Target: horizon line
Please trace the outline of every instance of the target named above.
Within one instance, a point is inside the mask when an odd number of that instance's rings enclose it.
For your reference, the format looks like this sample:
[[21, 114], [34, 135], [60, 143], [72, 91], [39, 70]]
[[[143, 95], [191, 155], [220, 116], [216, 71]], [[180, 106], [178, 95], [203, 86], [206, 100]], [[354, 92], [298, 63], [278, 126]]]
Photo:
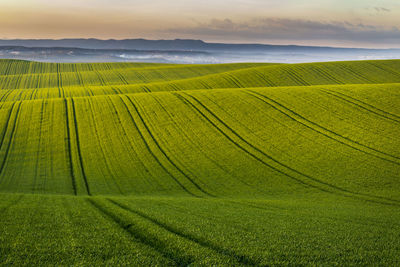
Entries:
[[353, 46], [339, 46], [331, 45], [333, 46], [325, 45], [306, 45], [289, 43], [285, 44], [276, 44], [257, 42], [247, 42], [249, 43], [243, 42], [219, 42], [207, 41], [200, 39], [181, 38], [167, 39], [159, 39], [139, 38], [141, 37], [133, 38], [105, 38], [107, 39], [92, 37], [70, 37], [66, 38], [0, 38], [0, 41], [44, 41], [48, 40], [51, 41], [74, 40], [88, 40], [111, 41], [120, 41], [133, 40], [156, 41], [198, 41], [202, 42], [206, 44], [216, 44], [239, 45], [253, 45], [276, 46], [283, 46], [306, 47], [325, 48], [348, 49], [354, 49], [377, 50], [399, 50], [400, 47], [378, 48], [361, 47]]

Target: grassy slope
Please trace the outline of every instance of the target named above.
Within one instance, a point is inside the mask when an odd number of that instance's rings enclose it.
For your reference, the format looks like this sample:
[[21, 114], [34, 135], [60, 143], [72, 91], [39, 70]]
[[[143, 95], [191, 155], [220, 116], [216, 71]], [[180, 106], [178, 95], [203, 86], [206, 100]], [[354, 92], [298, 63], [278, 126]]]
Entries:
[[[113, 69], [96, 71], [62, 72], [49, 72], [30, 74], [0, 75], [1, 101], [6, 101], [81, 96], [103, 95], [110, 94], [167, 91], [175, 91], [201, 89], [258, 87], [296, 86], [350, 84], [400, 83], [400, 60], [391, 60], [389, 61], [337, 62], [296, 64], [287, 65], [281, 64], [235, 64], [211, 65], [174, 65], [147, 67], [138, 68], [134, 65], [123, 68], [118, 64], [106, 66]], [[25, 90], [30, 88], [35, 90]]]
[[23, 195], [3, 195], [0, 207], [2, 214], [0, 218], [0, 262], [10, 265], [118, 265], [187, 265], [191, 263], [195, 265], [280, 265], [356, 265], [363, 266], [373, 264], [395, 266], [400, 261], [398, 252], [400, 245], [397, 237], [400, 230], [398, 208], [337, 197], [331, 198], [323, 194], [306, 196], [301, 194], [260, 200], [171, 198], [148, 197], [144, 198], [88, 198], [61, 196]]
[[[0, 188], [1, 194], [0, 262], [19, 264], [61, 263], [66, 265], [110, 263], [146, 265], [197, 264], [304, 264], [308, 263], [351, 264], [397, 264], [400, 260], [395, 252], [400, 248], [400, 242], [393, 237], [399, 234], [400, 179], [400, 60], [279, 65], [268, 64], [183, 65], [143, 64], [50, 64], [4, 60], [0, 64], [0, 111]], [[36, 243], [33, 236], [43, 236], [43, 241]]]

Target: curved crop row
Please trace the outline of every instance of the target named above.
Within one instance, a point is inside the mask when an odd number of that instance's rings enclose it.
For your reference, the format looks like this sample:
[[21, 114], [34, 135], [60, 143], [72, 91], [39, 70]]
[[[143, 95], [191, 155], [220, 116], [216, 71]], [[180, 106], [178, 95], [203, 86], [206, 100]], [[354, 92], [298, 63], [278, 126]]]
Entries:
[[[63, 72], [59, 67], [55, 72], [45, 73], [10, 74], [0, 75], [0, 89], [22, 89], [55, 88], [59, 87], [62, 81], [64, 86], [107, 85], [146, 83], [152, 82], [173, 80], [193, 77], [233, 70], [248, 68], [261, 65], [259, 64], [249, 64], [243, 63], [241, 64], [203, 65], [172, 65], [167, 67], [155, 68], [127, 68], [99, 70], [95, 69], [82, 71], [78, 70], [69, 72]], [[269, 66], [272, 64], [263, 64]]]
[[[300, 105], [294, 110], [284, 109], [271, 100], [269, 105], [240, 89], [231, 90], [193, 91], [186, 95], [181, 93], [133, 94], [126, 96], [104, 96], [30, 101], [14, 102], [20, 107], [18, 125], [14, 126], [15, 112], [10, 113], [11, 102], [3, 103], [2, 118], [10, 121], [1, 154], [2, 166], [1, 190], [9, 192], [53, 192], [79, 194], [184, 194], [225, 196], [247, 194], [259, 195], [288, 190], [311, 190], [315, 189], [356, 195], [377, 200], [385, 191], [388, 198], [397, 199], [389, 192], [399, 187], [397, 178], [399, 167], [394, 148], [400, 147], [396, 138], [391, 138], [392, 134], [400, 131], [398, 122], [374, 114], [370, 119], [379, 123], [369, 128], [380, 127], [381, 136], [389, 146], [377, 147], [358, 139], [359, 129], [350, 130], [341, 117], [332, 117], [329, 110], [320, 115], [329, 116], [335, 126], [334, 134], [325, 126], [317, 125], [297, 113], [304, 112], [301, 105], [304, 92], [300, 87], [287, 95], [287, 88], [253, 89], [252, 93], [259, 93], [272, 99], [278, 95], [285, 96], [285, 101], [294, 100]], [[354, 114], [352, 118], [368, 116], [370, 112], [346, 102]], [[362, 134], [372, 140], [380, 137], [371, 131], [364, 130]], [[332, 109], [344, 105], [342, 99], [333, 98], [336, 102], [330, 102]], [[362, 165], [355, 178], [353, 167]], [[298, 186], [290, 181], [294, 178], [299, 181]]]
[[[205, 89], [234, 88], [296, 86], [356, 84], [375, 84], [400, 83], [400, 74], [393, 70], [400, 67], [400, 61], [395, 60], [390, 62], [382, 61], [358, 62], [335, 62], [308, 64], [272, 65], [265, 66], [231, 65], [227, 64], [222, 67], [211, 66], [171, 67], [158, 69], [130, 70], [95, 71], [47, 74], [30, 76], [23, 75], [7, 76], [3, 77], [3, 88], [15, 88], [1, 90], [2, 97], [1, 101], [48, 98], [82, 96], [124, 93], [192, 90]], [[19, 83], [35, 89], [17, 89]], [[374, 77], [367, 80], [361, 77]]]

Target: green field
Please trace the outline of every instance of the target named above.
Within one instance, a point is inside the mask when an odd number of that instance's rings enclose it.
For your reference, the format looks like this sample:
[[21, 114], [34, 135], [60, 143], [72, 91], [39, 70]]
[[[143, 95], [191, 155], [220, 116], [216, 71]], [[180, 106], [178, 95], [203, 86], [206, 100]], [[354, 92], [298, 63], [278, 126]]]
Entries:
[[321, 265], [398, 266], [400, 261], [400, 60], [339, 62], [296, 64], [250, 64], [183, 65], [132, 63], [59, 64], [0, 59], [0, 265], [47, 265], [78, 266], [109, 265], [160, 266]]

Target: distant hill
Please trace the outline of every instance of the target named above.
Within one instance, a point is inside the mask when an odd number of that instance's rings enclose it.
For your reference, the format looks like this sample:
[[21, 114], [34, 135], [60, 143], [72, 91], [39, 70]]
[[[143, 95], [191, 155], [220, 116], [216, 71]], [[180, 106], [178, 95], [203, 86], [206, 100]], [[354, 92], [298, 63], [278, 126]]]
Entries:
[[[361, 50], [357, 48], [343, 48], [323, 47], [307, 46], [285, 45], [248, 44], [211, 43], [208, 43], [201, 40], [184, 39], [166, 40], [129, 39], [119, 40], [112, 39], [106, 40], [95, 39], [90, 39], [24, 39], [0, 40], [0, 46], [15, 46], [38, 47], [68, 47], [92, 49], [126, 49], [149, 50], [198, 50], [202, 51], [235, 50], [262, 50], [285, 51], [289, 50], [300, 51], [320, 50], [341, 51], [348, 51]], [[375, 51], [380, 49], [361, 49], [364, 50], [368, 50]]]
[[153, 40], [137, 39], [115, 40], [83, 39], [65, 39], [55, 40], [49, 39], [27, 40], [18, 39], [14, 40], [0, 40], [0, 58], [7, 59], [16, 59], [47, 62], [68, 62], [72, 63], [87, 62], [138, 62], [200, 64], [249, 62], [269, 62], [294, 63], [336, 61], [357, 60], [400, 59], [400, 49], [371, 49], [322, 47], [287, 45], [243, 44], [209, 43], [199, 40]]

